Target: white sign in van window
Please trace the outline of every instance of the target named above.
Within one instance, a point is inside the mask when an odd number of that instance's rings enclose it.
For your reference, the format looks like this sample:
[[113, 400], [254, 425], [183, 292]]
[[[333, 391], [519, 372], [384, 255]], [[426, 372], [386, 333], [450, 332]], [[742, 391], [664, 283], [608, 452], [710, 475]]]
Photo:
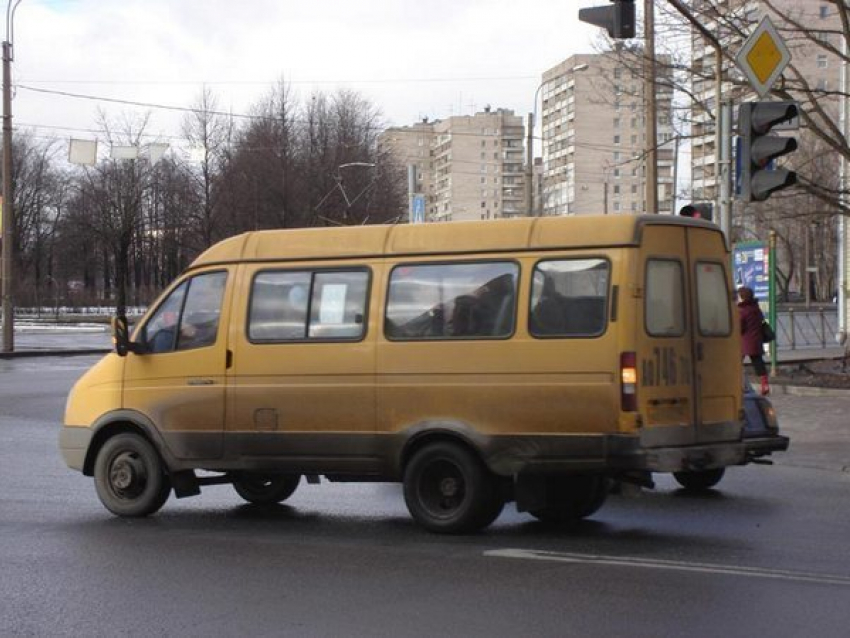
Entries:
[[342, 324], [344, 322], [345, 308], [345, 302], [347, 285], [343, 284], [325, 284], [322, 289], [322, 293], [320, 309], [320, 323], [326, 325]]

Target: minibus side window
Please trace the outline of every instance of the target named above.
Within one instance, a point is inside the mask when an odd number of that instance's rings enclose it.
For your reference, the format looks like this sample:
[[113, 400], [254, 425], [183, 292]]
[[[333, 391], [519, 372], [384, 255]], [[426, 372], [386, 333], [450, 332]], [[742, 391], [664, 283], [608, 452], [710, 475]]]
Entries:
[[321, 272], [314, 275], [309, 331], [309, 338], [357, 339], [363, 336], [366, 299], [367, 295], [368, 277], [365, 272]]
[[360, 339], [364, 334], [369, 275], [366, 270], [350, 271], [267, 271], [258, 273], [253, 280], [248, 327], [248, 337], [253, 342], [275, 342], [301, 340], [336, 339]]
[[143, 339], [149, 353], [158, 353], [199, 348], [215, 343], [227, 275], [226, 271], [198, 275], [182, 283], [165, 299], [145, 326], [143, 332]]
[[189, 287], [181, 317], [176, 349], [181, 351], [208, 346], [215, 343], [218, 331], [219, 321], [227, 276], [226, 272], [216, 272], [196, 276], [189, 281]]
[[572, 259], [568, 260], [551, 260], [538, 263], [533, 273], [529, 322], [529, 332], [537, 337], [577, 337], [598, 336], [605, 332], [607, 325], [607, 305], [610, 274], [610, 265], [605, 259]]
[[696, 273], [698, 318], [699, 331], [702, 336], [715, 336], [719, 337], [728, 336], [731, 332], [730, 310], [731, 306], [725, 271], [722, 264], [707, 262], [696, 262]]
[[658, 337], [678, 337], [684, 335], [685, 323], [685, 313], [683, 279], [683, 272], [681, 263], [675, 260], [661, 259], [649, 259], [646, 264], [645, 327], [648, 334]]
[[169, 352], [173, 350], [176, 336], [176, 328], [186, 291], [188, 287], [188, 282], [183, 282], [168, 295], [145, 326], [143, 332], [143, 341], [147, 347], [147, 351], [151, 353]]
[[390, 279], [384, 334], [391, 340], [505, 338], [513, 333], [515, 324], [516, 292], [519, 269], [518, 264], [507, 262], [484, 262], [480, 263], [411, 265], [395, 267]]

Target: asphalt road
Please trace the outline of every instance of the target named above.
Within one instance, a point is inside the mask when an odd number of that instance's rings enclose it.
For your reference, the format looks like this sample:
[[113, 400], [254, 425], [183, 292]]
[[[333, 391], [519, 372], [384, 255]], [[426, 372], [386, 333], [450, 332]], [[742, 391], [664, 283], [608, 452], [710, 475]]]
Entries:
[[701, 497], [686, 496], [668, 477], [657, 477], [658, 489], [635, 496], [614, 496], [593, 518], [573, 528], [547, 529], [509, 506], [495, 524], [483, 534], [457, 538], [431, 535], [415, 526], [409, 518], [397, 485], [303, 484], [286, 505], [260, 509], [244, 505], [229, 486], [209, 487], [200, 497], [169, 501], [160, 513], [146, 520], [120, 520], [107, 513], [97, 500], [91, 480], [65, 468], [57, 450], [57, 434], [66, 391], [95, 357], [0, 360], [0, 636], [115, 635], [245, 636], [847, 636], [850, 632], [850, 438], [847, 434], [850, 397], [777, 397], [775, 402], [793, 446], [775, 465], [732, 468], [717, 490]]

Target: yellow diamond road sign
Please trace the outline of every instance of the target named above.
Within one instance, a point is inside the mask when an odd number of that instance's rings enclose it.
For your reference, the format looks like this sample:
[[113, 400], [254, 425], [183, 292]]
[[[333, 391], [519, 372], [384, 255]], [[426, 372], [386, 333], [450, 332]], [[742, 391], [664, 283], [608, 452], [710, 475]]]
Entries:
[[791, 54], [769, 17], [765, 16], [756, 29], [745, 42], [736, 59], [738, 65], [746, 75], [755, 91], [762, 97], [766, 95], [791, 60]]

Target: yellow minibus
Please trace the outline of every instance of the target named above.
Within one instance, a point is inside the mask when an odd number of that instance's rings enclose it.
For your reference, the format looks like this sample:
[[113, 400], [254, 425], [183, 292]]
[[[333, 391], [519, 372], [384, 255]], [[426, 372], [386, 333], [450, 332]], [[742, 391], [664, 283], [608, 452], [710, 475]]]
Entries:
[[705, 221], [659, 215], [532, 218], [478, 222], [258, 231], [230, 238], [208, 249], [159, 297], [129, 336], [125, 318], [114, 320], [115, 350], [79, 379], [69, 397], [59, 443], [67, 465], [92, 477], [103, 506], [119, 516], [144, 516], [159, 510], [173, 490], [177, 498], [197, 494], [204, 485], [229, 482], [250, 503], [278, 503], [288, 498], [302, 481], [401, 481], [408, 510], [418, 523], [434, 532], [463, 533], [484, 528], [496, 519], [508, 501], [542, 521], [563, 522], [590, 516], [605, 502], [611, 479], [650, 485], [652, 472], [671, 472], [687, 487], [708, 487], [719, 481], [724, 469], [788, 447], [778, 432], [744, 440], [740, 338], [730, 276], [730, 251], [719, 228]]

